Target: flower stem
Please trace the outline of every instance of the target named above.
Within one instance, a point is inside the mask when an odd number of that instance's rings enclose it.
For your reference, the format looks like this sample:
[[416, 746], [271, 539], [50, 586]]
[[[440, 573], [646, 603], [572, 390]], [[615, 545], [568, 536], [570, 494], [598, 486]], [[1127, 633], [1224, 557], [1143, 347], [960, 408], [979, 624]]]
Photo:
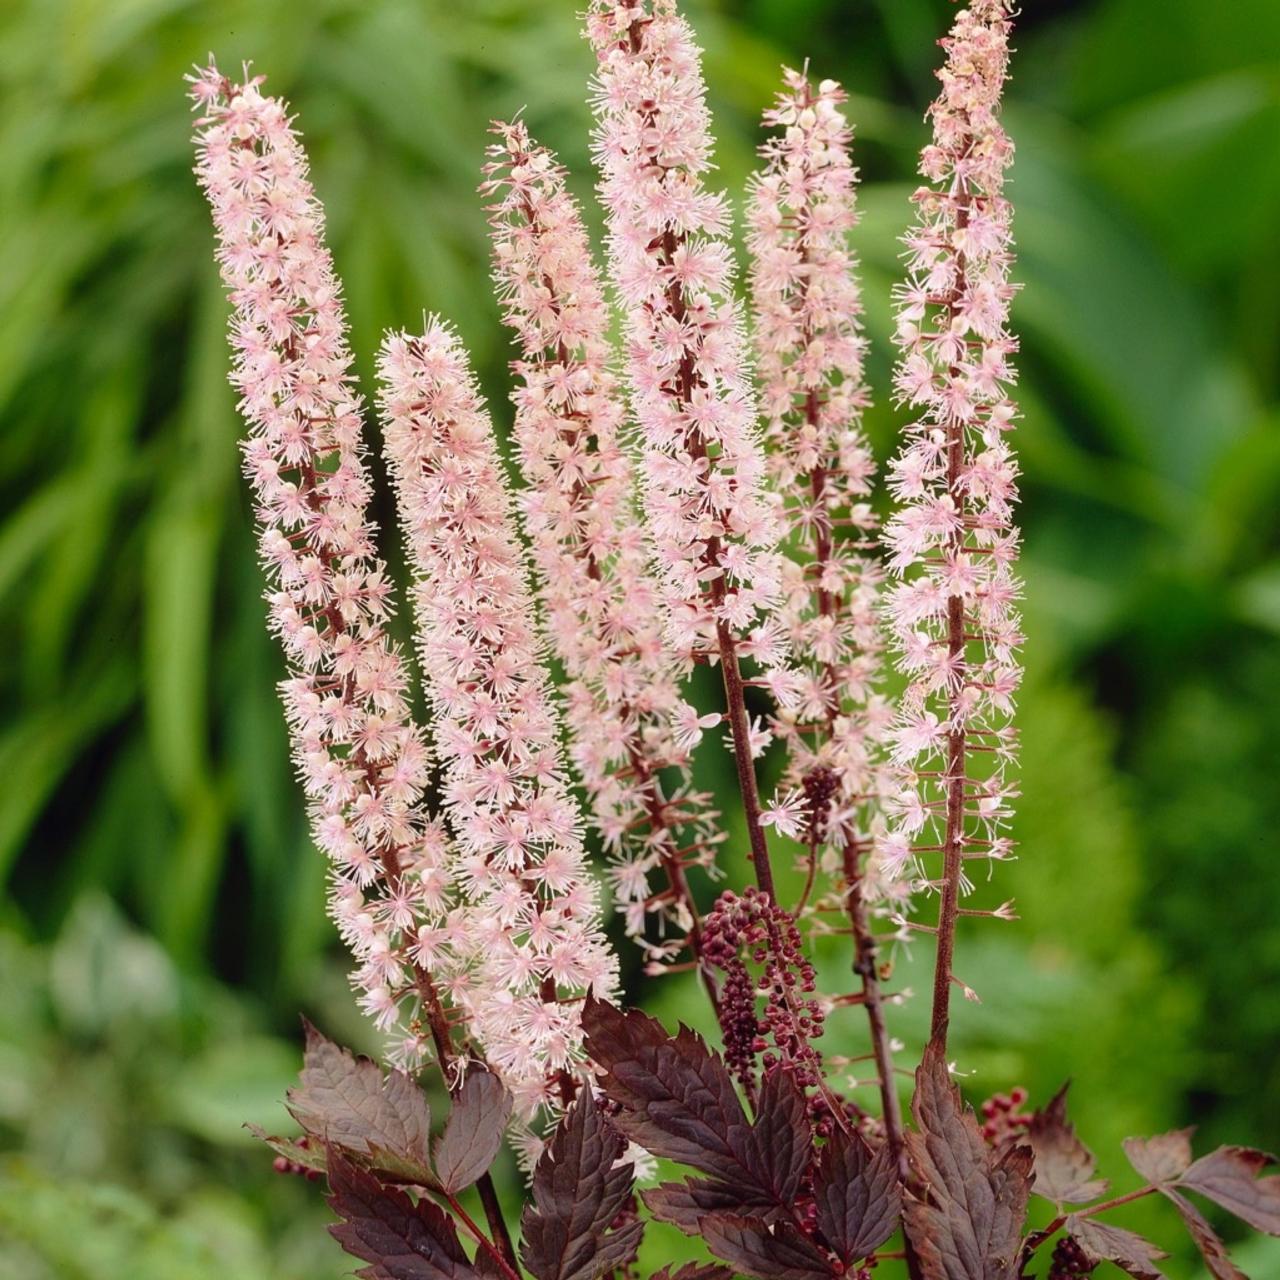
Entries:
[[868, 918], [866, 901], [863, 895], [860, 862], [861, 851], [853, 841], [843, 849], [844, 873], [847, 885], [847, 906], [854, 942], [853, 971], [861, 981], [862, 1001], [867, 1013], [873, 1054], [878, 1074], [886, 1139], [902, 1180], [906, 1182], [909, 1172], [905, 1150], [903, 1119], [900, 1101], [895, 1083], [891, 1043], [886, 1024], [878, 971], [878, 946]]
[[[492, 1237], [492, 1244], [479, 1234], [459, 1207], [454, 1209], [484, 1247], [493, 1254], [511, 1280], [520, 1280], [521, 1275], [513, 1242], [506, 1224], [491, 1174], [486, 1171], [475, 1184]], [[450, 1027], [430, 973], [423, 967], [415, 965], [415, 976], [444, 1083], [452, 1096], [455, 1092], [452, 1068], [455, 1058]]]
[[[724, 621], [717, 621], [716, 630], [736, 771], [750, 846], [750, 854], [758, 887], [776, 903], [777, 899], [767, 843], [761, 819], [761, 809], [758, 786], [749, 740], [749, 722], [745, 702], [745, 694], [734, 633]], [[718, 578], [712, 585], [712, 602], [718, 605], [723, 594], [723, 588]]]
[[[964, 599], [953, 595], [947, 598], [948, 648], [950, 659], [949, 717], [952, 727], [948, 735], [943, 883], [939, 910], [930, 1039], [944, 1054], [947, 1042], [956, 926], [958, 917], [965, 831], [966, 731], [956, 726], [962, 713], [961, 698], [965, 677], [967, 644]], [[965, 554], [965, 492], [962, 484], [965, 459], [964, 424], [954, 419], [947, 426], [947, 488], [957, 519], [950, 550], [958, 558]], [[956, 277], [947, 307], [952, 321], [956, 317], [967, 288], [964, 253], [956, 255]], [[967, 208], [962, 204], [955, 217], [960, 232], [968, 225]], [[961, 370], [952, 368], [952, 378], [960, 378]]]

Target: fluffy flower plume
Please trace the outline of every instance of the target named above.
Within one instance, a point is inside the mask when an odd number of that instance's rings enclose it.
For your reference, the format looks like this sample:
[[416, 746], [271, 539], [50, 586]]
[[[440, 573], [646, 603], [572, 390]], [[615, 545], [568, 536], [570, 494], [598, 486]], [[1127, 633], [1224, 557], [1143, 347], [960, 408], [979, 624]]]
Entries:
[[763, 123], [780, 131], [760, 148], [765, 165], [749, 186], [748, 237], [753, 314], [772, 480], [783, 497], [788, 549], [779, 617], [786, 628], [799, 679], [796, 706], [777, 715], [774, 729], [789, 747], [781, 799], [770, 812], [779, 828], [789, 819], [813, 858], [824, 844], [827, 872], [842, 868], [844, 847], [866, 841], [866, 803], [880, 791], [878, 748], [892, 714], [877, 691], [881, 647], [875, 607], [881, 573], [870, 553], [876, 520], [868, 501], [875, 466], [860, 423], [869, 398], [863, 375], [865, 341], [860, 330], [861, 298], [848, 234], [856, 223], [856, 172], [850, 161], [851, 132], [839, 107], [846, 95], [834, 81], [823, 81], [815, 90], [803, 73], [784, 71], [784, 90]]
[[[644, 533], [631, 507], [632, 465], [618, 438], [624, 405], [609, 364], [609, 315], [579, 210], [566, 188], [564, 171], [549, 151], [533, 142], [522, 123], [496, 124], [482, 191], [495, 200], [489, 207], [498, 297], [521, 350], [516, 372], [514, 437], [526, 486], [520, 500], [548, 636], [569, 677], [565, 695], [572, 757], [590, 797], [594, 820], [613, 859], [611, 874], [629, 933], [641, 940], [655, 961], [677, 955], [688, 937], [697, 951], [698, 917], [686, 877], [685, 859], [709, 863], [717, 837], [708, 797], [690, 793], [686, 751], [675, 740], [671, 722], [679, 704], [680, 665], [663, 643], [657, 586], [649, 574]], [[657, 917], [657, 940], [645, 941], [646, 918]], [[667, 884], [654, 889], [649, 882], [660, 870]], [[669, 768], [669, 794], [659, 776]]]
[[777, 514], [764, 488], [764, 459], [755, 428], [756, 407], [748, 373], [740, 307], [733, 297], [728, 208], [722, 194], [707, 191], [702, 178], [711, 166], [711, 144], [699, 48], [672, 0], [595, 0], [587, 15], [587, 34], [597, 54], [595, 155], [602, 174], [600, 193], [607, 210], [611, 261], [624, 314], [626, 354], [633, 406], [644, 449], [645, 512], [662, 582], [672, 642], [678, 650], [715, 648], [717, 623], [752, 635], [739, 650], [771, 664], [781, 653], [781, 633], [759, 617], [778, 600]]
[[892, 738], [892, 760], [902, 773], [894, 826], [881, 856], [892, 871], [941, 846], [946, 858], [943, 907], [965, 883], [963, 860], [1006, 856], [1010, 846], [1002, 831], [1013, 790], [1004, 773], [1016, 745], [1009, 719], [1020, 676], [1016, 529], [1012, 519], [1018, 469], [1006, 439], [1017, 412], [1005, 389], [1015, 378], [1009, 360], [1017, 345], [1007, 328], [1012, 254], [1009, 205], [1001, 192], [1014, 149], [996, 117], [1008, 60], [1009, 17], [1006, 0], [978, 0], [959, 12], [946, 41], [941, 94], [930, 109], [934, 138], [922, 155], [921, 171], [930, 184], [915, 192], [918, 222], [906, 237], [909, 277], [897, 296], [897, 395], [918, 414], [890, 471], [890, 486], [900, 505], [884, 531], [897, 581], [889, 595], [888, 610], [899, 666], [909, 680]]
[[602, 996], [614, 990], [617, 963], [601, 930], [597, 889], [584, 864], [579, 814], [562, 773], [556, 715], [505, 483], [488, 416], [456, 336], [434, 320], [422, 336], [393, 335], [385, 341], [378, 363], [386, 446], [414, 577], [422, 665], [444, 774], [444, 807], [457, 843], [455, 879], [467, 905], [444, 943], [458, 962], [447, 986], [464, 1011], [489, 1063], [501, 1074], [527, 1117], [571, 1086], [565, 1076], [580, 1055], [579, 997], [592, 987]]
[[370, 490], [361, 437], [362, 403], [354, 388], [339, 287], [324, 240], [323, 213], [308, 179], [306, 158], [281, 101], [260, 93], [261, 77], [234, 84], [211, 65], [190, 79], [197, 110], [197, 175], [213, 211], [222, 276], [232, 304], [233, 382], [248, 429], [242, 452], [255, 499], [260, 552], [269, 580], [270, 625], [282, 643], [291, 673], [282, 686], [295, 763], [307, 793], [314, 839], [332, 861], [332, 914], [360, 964], [353, 976], [364, 1006], [384, 1029], [404, 1024], [400, 1056], [413, 1059], [420, 1050], [412, 951], [419, 929], [435, 926], [447, 908], [446, 848], [442, 831], [419, 806], [429, 766], [422, 734], [409, 716], [407, 666], [384, 630], [391, 607], [390, 591], [367, 512]]

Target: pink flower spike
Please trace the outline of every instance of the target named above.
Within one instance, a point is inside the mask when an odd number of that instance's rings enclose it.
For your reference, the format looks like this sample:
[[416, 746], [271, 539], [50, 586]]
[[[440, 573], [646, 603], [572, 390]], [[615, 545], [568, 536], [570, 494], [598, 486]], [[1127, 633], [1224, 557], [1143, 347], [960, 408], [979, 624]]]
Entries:
[[711, 162], [711, 138], [698, 47], [674, 0], [594, 0], [586, 13], [586, 33], [597, 55], [595, 156], [601, 176], [599, 192], [606, 209], [611, 267], [621, 301], [632, 409], [640, 436], [646, 533], [659, 582], [668, 644], [676, 651], [719, 663], [755, 876], [764, 893], [775, 891], [768, 842], [763, 829], [741, 664], [748, 655], [775, 665], [786, 660], [777, 643], [741, 649], [778, 602], [781, 582], [778, 507], [767, 488], [740, 306], [730, 291], [728, 216], [724, 198], [703, 186]]
[[[1008, 328], [1012, 261], [1011, 209], [1003, 189], [1014, 148], [999, 122], [998, 110], [1007, 70], [1011, 24], [1008, 0], [974, 0], [958, 12], [946, 41], [940, 94], [930, 109], [934, 139], [922, 154], [921, 171], [929, 184], [916, 191], [917, 223], [906, 238], [910, 277], [898, 293], [898, 393], [918, 409], [891, 473], [899, 506], [887, 523], [884, 536], [898, 580], [890, 591], [886, 611], [907, 685], [892, 738], [901, 775], [896, 803], [900, 816], [880, 855], [886, 869], [903, 864], [905, 837], [924, 831], [923, 847], [944, 852], [941, 895], [933, 1022], [933, 1038], [945, 1044], [952, 944], [959, 895], [964, 889], [963, 859], [1008, 847], [1000, 831], [1009, 819], [1007, 724], [1021, 672], [1014, 655], [1022, 640], [1016, 602], [1021, 589], [1013, 570], [1018, 538], [1012, 518], [1018, 468], [1007, 439], [1017, 411], [1006, 389], [1014, 377], [1009, 358], [1018, 345]], [[935, 766], [926, 772], [913, 772], [924, 759]]]
[[779, 131], [760, 147], [765, 165], [750, 178], [747, 223], [752, 311], [767, 428], [769, 477], [781, 495], [790, 553], [783, 562], [783, 596], [776, 618], [786, 633], [800, 682], [800, 695], [776, 714], [776, 732], [788, 745], [788, 758], [779, 793], [795, 793], [807, 785], [814, 798], [795, 834], [808, 845], [808, 858], [840, 874], [847, 845], [852, 847], [855, 866], [869, 839], [871, 804], [882, 791], [883, 698], [877, 692], [882, 644], [876, 613], [881, 572], [867, 545], [877, 523], [868, 503], [875, 467], [860, 421], [870, 398], [865, 381], [860, 289], [848, 235], [857, 224], [856, 173], [850, 158], [852, 135], [841, 109], [845, 94], [833, 80], [813, 86], [804, 74], [786, 69], [783, 89], [763, 122]]
[[600, 193], [608, 215], [609, 254], [622, 301], [632, 406], [643, 445], [645, 512], [661, 580], [671, 643], [678, 649], [715, 646], [718, 621], [744, 631], [777, 601], [779, 588], [778, 525], [775, 506], [767, 492], [740, 307], [732, 295], [727, 210], [723, 197], [702, 185], [711, 164], [711, 143], [700, 56], [692, 31], [672, 0], [640, 0], [632, 5], [593, 0], [585, 28], [597, 55], [595, 156], [601, 173]]
[[243, 466], [253, 489], [261, 558], [269, 583], [270, 626], [284, 648], [289, 673], [281, 686], [295, 765], [305, 788], [314, 840], [331, 861], [330, 913], [355, 958], [361, 1007], [393, 1036], [397, 1057], [412, 1066], [428, 1047], [417, 1028], [417, 984], [408, 980], [408, 970], [436, 971], [443, 952], [422, 953], [416, 940], [442, 922], [450, 897], [444, 841], [420, 802], [429, 767], [423, 736], [409, 712], [407, 664], [384, 630], [393, 607], [368, 510], [370, 485], [361, 438], [362, 402], [355, 389], [339, 285], [324, 240], [324, 215], [308, 177], [307, 160], [283, 102], [260, 93], [260, 77], [237, 85], [211, 65], [193, 75], [191, 95], [198, 110], [196, 175], [212, 209], [222, 278], [234, 308], [230, 328], [235, 357], [231, 378], [247, 428]]
[[380, 401], [386, 449], [414, 579], [414, 599], [427, 697], [435, 715], [445, 780], [444, 810], [457, 840], [466, 942], [454, 991], [491, 1066], [503, 1077], [527, 1120], [550, 1096], [546, 1083], [582, 1058], [578, 1000], [589, 988], [605, 996], [616, 990], [617, 962], [601, 929], [597, 891], [584, 862], [579, 812], [565, 779], [558, 741], [557, 716], [512, 517], [512, 506], [486, 411], [459, 341], [446, 326], [432, 319], [422, 336], [388, 335], [379, 357]]
[[[495, 281], [505, 320], [517, 338], [514, 438], [527, 487], [519, 497], [547, 639], [569, 675], [565, 700], [571, 756], [590, 798], [593, 820], [613, 858], [611, 876], [628, 930], [654, 956], [646, 931], [662, 939], [663, 959], [674, 960], [684, 948], [671, 946], [671, 934], [688, 933], [689, 947], [697, 953], [697, 911], [678, 851], [711, 835], [717, 815], [703, 796], [690, 792], [686, 744], [673, 719], [686, 660], [664, 644], [658, 585], [649, 572], [645, 540], [632, 505], [633, 468], [620, 437], [625, 405], [609, 364], [608, 311], [578, 207], [567, 191], [563, 167], [517, 123], [494, 125], [482, 193], [489, 197]], [[683, 796], [678, 804], [666, 799], [660, 778], [664, 772]], [[650, 887], [650, 874], [665, 876], [670, 893]]]

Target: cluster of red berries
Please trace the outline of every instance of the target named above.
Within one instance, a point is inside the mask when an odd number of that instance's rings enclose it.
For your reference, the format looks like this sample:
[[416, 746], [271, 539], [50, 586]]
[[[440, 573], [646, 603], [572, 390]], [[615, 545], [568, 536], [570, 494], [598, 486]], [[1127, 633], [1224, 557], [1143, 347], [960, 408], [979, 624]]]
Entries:
[[1064, 1236], [1057, 1242], [1052, 1257], [1050, 1269], [1045, 1280], [1082, 1280], [1093, 1275], [1096, 1265], [1072, 1237]]
[[[816, 988], [815, 970], [803, 953], [802, 937], [793, 917], [753, 885], [740, 896], [727, 890], [704, 922], [704, 959], [726, 975], [719, 1002], [726, 1063], [747, 1088], [753, 1083], [756, 1056], [765, 1070], [784, 1064], [805, 1089], [819, 1084], [821, 1061], [811, 1042], [822, 1034], [825, 1013], [812, 995]], [[748, 961], [758, 969], [759, 977], [753, 977]]]
[[[323, 1176], [321, 1171], [293, 1161], [282, 1155], [277, 1155], [273, 1161], [273, 1169], [279, 1173], [303, 1177], [310, 1181], [317, 1181]], [[296, 1146], [302, 1150], [310, 1149], [311, 1145], [310, 1137], [304, 1135], [296, 1140]]]
[[1032, 1119], [1032, 1112], [1022, 1110], [1029, 1098], [1026, 1088], [1016, 1087], [1008, 1094], [996, 1094], [981, 1104], [981, 1112], [984, 1121], [982, 1131], [985, 1141], [994, 1146], [999, 1146], [1025, 1133]]

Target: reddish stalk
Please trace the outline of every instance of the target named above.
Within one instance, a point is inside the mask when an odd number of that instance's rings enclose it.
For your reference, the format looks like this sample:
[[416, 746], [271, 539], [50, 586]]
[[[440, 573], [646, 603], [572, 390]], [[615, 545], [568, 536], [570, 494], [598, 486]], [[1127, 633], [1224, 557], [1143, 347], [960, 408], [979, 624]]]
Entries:
[[[951, 987], [965, 837], [965, 789], [967, 780], [966, 731], [961, 727], [948, 734], [948, 746], [943, 881], [939, 909], [930, 1038], [945, 1054], [948, 1034]], [[960, 692], [965, 681], [967, 640], [963, 598], [954, 596], [947, 598], [948, 649], [952, 664], [948, 711], [953, 725], [960, 710]], [[961, 483], [964, 463], [964, 427], [955, 419], [947, 424], [948, 491], [959, 519], [951, 540], [951, 551], [958, 556], [965, 552], [965, 493]], [[949, 320], [955, 320], [967, 287], [965, 258], [962, 252], [957, 255], [956, 279], [947, 303]], [[955, 220], [961, 231], [967, 224], [967, 211], [962, 203]], [[951, 376], [959, 378], [962, 371], [953, 367]]]

